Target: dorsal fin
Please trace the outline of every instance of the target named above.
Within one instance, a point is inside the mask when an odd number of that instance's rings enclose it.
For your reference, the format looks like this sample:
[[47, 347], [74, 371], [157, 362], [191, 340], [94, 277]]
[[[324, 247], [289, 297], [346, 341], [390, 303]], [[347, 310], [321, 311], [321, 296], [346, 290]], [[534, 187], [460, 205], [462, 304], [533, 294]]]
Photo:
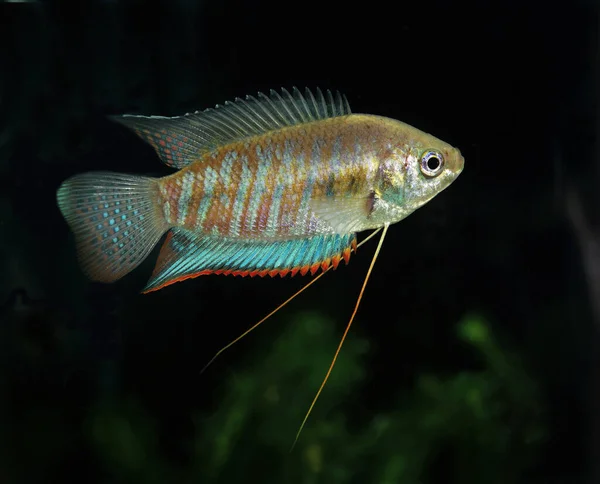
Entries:
[[333, 93], [327, 89], [325, 96], [317, 87], [316, 96], [306, 87], [304, 96], [295, 86], [291, 93], [282, 87], [281, 94], [271, 89], [269, 96], [259, 92], [256, 97], [248, 96], [244, 99], [237, 98], [233, 101], [206, 110], [174, 117], [129, 115], [111, 116], [111, 119], [128, 127], [154, 147], [162, 161], [172, 167], [181, 168], [201, 157], [203, 153], [209, 152], [220, 146], [282, 128], [323, 119], [351, 114], [350, 106], [345, 96], [337, 91]]

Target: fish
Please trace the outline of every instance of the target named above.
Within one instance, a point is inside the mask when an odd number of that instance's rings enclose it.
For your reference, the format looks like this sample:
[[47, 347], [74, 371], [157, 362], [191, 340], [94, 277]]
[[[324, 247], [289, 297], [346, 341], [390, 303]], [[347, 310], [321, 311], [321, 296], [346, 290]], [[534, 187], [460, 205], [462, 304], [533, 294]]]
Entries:
[[389, 226], [402, 220], [447, 188], [463, 171], [464, 159], [459, 149], [404, 122], [374, 114], [353, 114], [346, 96], [338, 92], [294, 88], [238, 98], [205, 110], [174, 117], [135, 115], [110, 116], [111, 120], [126, 127], [153, 147], [162, 162], [176, 171], [161, 178], [110, 172], [86, 172], [65, 180], [56, 191], [58, 207], [74, 235], [79, 262], [84, 273], [92, 280], [112, 284], [139, 266], [166, 233], [152, 274], [142, 292], [149, 293], [182, 281], [210, 274], [256, 277], [307, 275], [320, 276], [344, 262], [358, 249], [357, 234], [369, 230], [382, 232], [353, 314], [314, 404], [329, 375], [356, 311]]

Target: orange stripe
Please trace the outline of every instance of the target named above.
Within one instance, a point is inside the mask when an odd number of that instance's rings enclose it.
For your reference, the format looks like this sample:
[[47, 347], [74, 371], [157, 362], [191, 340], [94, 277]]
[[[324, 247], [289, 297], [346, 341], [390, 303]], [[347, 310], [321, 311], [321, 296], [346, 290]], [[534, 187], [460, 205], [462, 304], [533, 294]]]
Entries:
[[181, 195], [181, 184], [177, 182], [181, 180], [179, 173], [179, 171], [176, 176], [171, 176], [164, 179], [158, 182], [162, 184], [166, 193], [164, 201], [169, 207], [169, 222], [177, 221], [178, 217], [178, 202]]
[[203, 177], [198, 175], [201, 169], [201, 165], [199, 163], [190, 168], [196, 174], [195, 178], [187, 213], [186, 218], [186, 228], [193, 230], [196, 229], [198, 214], [198, 210], [203, 197], [203, 192], [202, 188], [203, 184]]

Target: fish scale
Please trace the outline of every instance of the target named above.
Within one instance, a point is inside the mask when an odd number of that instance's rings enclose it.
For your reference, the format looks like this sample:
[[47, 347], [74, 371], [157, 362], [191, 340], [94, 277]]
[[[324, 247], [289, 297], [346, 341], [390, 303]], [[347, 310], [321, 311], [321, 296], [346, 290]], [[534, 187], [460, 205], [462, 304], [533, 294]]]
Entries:
[[[374, 186], [379, 164], [374, 152], [380, 147], [372, 146], [365, 162], [357, 163], [357, 153], [368, 151], [352, 147], [361, 143], [361, 125], [356, 121], [349, 127], [347, 122], [332, 121], [326, 130], [316, 123], [311, 126], [291, 128], [276, 136], [264, 136], [253, 144], [238, 142], [206, 156], [182, 170], [160, 181], [165, 205], [165, 216], [169, 222], [187, 229], [211, 233], [216, 230], [220, 236], [244, 239], [259, 238], [302, 237], [331, 231], [319, 224], [317, 217], [309, 214], [309, 201], [316, 197], [352, 196], [369, 186]], [[301, 130], [305, 138], [299, 142], [297, 131]], [[209, 194], [207, 207], [200, 202]], [[345, 148], [349, 154], [342, 158], [340, 153]], [[193, 185], [185, 183], [190, 179], [196, 180]]]

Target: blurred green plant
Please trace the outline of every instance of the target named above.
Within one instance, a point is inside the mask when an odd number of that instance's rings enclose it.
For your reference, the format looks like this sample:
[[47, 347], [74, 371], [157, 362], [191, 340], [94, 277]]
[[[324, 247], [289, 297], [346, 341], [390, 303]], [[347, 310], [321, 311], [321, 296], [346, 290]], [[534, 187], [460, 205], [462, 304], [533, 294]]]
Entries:
[[428, 374], [420, 375], [412, 392], [398, 395], [396, 409], [391, 413], [376, 415], [363, 427], [348, 426], [344, 406], [348, 399], [360, 399], [365, 377], [363, 358], [368, 349], [367, 341], [354, 335], [348, 339], [328, 384], [293, 453], [288, 451], [314, 390], [318, 388], [339, 337], [333, 325], [315, 314], [296, 317], [285, 329], [278, 340], [265, 343], [243, 368], [224, 383], [218, 410], [212, 415], [195, 415], [196, 435], [191, 448], [191, 464], [185, 468], [174, 466], [160, 456], [153, 421], [136, 402], [100, 406], [89, 418], [89, 436], [114, 473], [112, 482], [227, 483], [247, 482], [305, 484], [327, 483], [412, 484], [432, 482], [488, 483], [513, 483], [525, 480], [526, 474], [544, 437], [543, 414], [537, 389], [518, 358], [497, 343], [484, 319], [470, 315], [458, 324], [458, 337], [478, 353], [484, 363], [482, 370], [463, 372], [444, 379]]

